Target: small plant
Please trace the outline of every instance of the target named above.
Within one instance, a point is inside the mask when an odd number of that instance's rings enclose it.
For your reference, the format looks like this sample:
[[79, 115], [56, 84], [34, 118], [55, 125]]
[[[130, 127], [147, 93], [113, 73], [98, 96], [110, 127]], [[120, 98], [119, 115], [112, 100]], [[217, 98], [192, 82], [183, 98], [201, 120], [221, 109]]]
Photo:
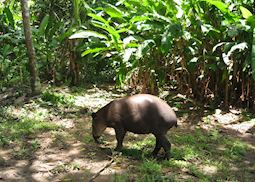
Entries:
[[33, 151], [34, 151], [40, 148], [41, 146], [38, 140], [34, 139], [36, 140], [32, 140], [31, 143], [31, 147]]
[[85, 135], [83, 138], [83, 142], [86, 143], [90, 143], [94, 141], [93, 137], [90, 135]]
[[42, 96], [42, 100], [49, 103], [53, 105], [59, 106], [64, 105], [70, 106], [74, 105], [75, 99], [74, 101], [74, 96], [68, 95], [66, 95], [59, 93], [52, 92], [48, 90], [44, 91], [46, 92], [43, 92]]
[[65, 173], [76, 170], [80, 170], [80, 165], [76, 163], [70, 163], [66, 164], [62, 164], [58, 165], [49, 171], [53, 174]]
[[124, 174], [123, 175], [115, 174], [114, 175], [113, 179], [114, 177], [113, 181], [116, 182], [125, 182], [130, 181], [128, 175]]
[[231, 149], [232, 154], [239, 156], [243, 155], [242, 156], [246, 153], [247, 149], [247, 145], [238, 141], [234, 142], [234, 143]]
[[146, 161], [142, 163], [139, 168], [139, 171], [144, 174], [154, 175], [158, 175], [161, 174], [161, 165], [157, 163], [154, 161]]
[[14, 156], [15, 158], [20, 160], [29, 158], [31, 155], [31, 150], [29, 148], [22, 146], [24, 147], [19, 148], [14, 151]]
[[68, 134], [63, 131], [53, 131], [53, 140], [52, 145], [53, 147], [57, 147], [63, 149], [65, 149], [69, 147], [69, 145], [67, 141], [68, 139], [68, 137], [70, 137]]

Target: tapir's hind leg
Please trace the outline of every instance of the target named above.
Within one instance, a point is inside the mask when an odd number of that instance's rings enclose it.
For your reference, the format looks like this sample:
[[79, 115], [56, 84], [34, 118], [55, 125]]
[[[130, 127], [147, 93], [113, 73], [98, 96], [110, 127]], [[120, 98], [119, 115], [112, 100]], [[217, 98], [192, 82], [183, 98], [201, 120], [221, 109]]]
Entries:
[[159, 138], [160, 141], [159, 141], [165, 152], [164, 159], [169, 159], [169, 155], [171, 148], [171, 144], [168, 140], [165, 135], [161, 135]]
[[154, 149], [152, 153], [152, 156], [155, 157], [156, 157], [162, 146], [160, 140], [161, 139], [157, 136], [155, 136], [156, 138], [156, 144]]

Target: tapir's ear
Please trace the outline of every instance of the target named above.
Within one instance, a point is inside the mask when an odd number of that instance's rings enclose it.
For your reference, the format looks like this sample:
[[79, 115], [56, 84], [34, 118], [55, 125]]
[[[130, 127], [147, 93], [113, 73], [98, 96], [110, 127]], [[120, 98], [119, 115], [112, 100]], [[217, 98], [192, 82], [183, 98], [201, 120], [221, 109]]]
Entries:
[[92, 115], [93, 120], [96, 116], [96, 113], [93, 112]]

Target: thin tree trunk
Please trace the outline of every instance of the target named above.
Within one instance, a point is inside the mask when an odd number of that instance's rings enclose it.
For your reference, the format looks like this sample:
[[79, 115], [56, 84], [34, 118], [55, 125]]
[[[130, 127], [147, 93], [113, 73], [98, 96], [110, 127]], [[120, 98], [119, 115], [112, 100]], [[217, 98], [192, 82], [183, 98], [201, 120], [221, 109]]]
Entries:
[[79, 83], [79, 66], [76, 59], [77, 58], [76, 56], [76, 52], [74, 51], [75, 45], [75, 40], [68, 40], [70, 55], [69, 59], [70, 59], [69, 67], [70, 69], [70, 73], [71, 81], [70, 85], [73, 86], [77, 86]]
[[40, 93], [40, 91], [41, 87], [39, 78], [37, 75], [36, 68], [36, 64], [35, 53], [32, 41], [32, 35], [31, 31], [30, 22], [29, 10], [27, 0], [21, 0], [22, 15], [23, 19], [24, 32], [26, 45], [29, 59], [29, 70], [31, 78], [30, 77], [32, 95], [34, 95]]

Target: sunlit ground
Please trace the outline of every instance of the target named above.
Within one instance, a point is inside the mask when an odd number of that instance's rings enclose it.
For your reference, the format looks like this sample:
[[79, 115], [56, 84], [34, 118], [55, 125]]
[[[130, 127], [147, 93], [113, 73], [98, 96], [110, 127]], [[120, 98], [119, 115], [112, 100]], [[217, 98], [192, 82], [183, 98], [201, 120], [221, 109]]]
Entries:
[[71, 89], [67, 87], [47, 88], [40, 97], [34, 98], [26, 102], [21, 102], [0, 108], [0, 181], [59, 181], [64, 180], [87, 181], [112, 159], [114, 160], [113, 164], [102, 172], [96, 181], [214, 181], [253, 181], [255, 177], [255, 147], [254, 130], [255, 120], [251, 115], [240, 110], [232, 110], [226, 113], [220, 110], [205, 110], [193, 105], [184, 98], [174, 97], [166, 97], [162, 95], [177, 112], [179, 124], [178, 128], [173, 128], [168, 132], [168, 137], [172, 144], [171, 157], [170, 161], [156, 160], [149, 156], [155, 144], [153, 135], [137, 135], [130, 133], [125, 137], [123, 153], [117, 153], [112, 150], [116, 146], [115, 134], [112, 129], [107, 129], [102, 138], [103, 144], [99, 145], [95, 144], [91, 135], [91, 119], [90, 114], [114, 99], [125, 95], [110, 86], [98, 87], [92, 86], [87, 88], [80, 87]]

